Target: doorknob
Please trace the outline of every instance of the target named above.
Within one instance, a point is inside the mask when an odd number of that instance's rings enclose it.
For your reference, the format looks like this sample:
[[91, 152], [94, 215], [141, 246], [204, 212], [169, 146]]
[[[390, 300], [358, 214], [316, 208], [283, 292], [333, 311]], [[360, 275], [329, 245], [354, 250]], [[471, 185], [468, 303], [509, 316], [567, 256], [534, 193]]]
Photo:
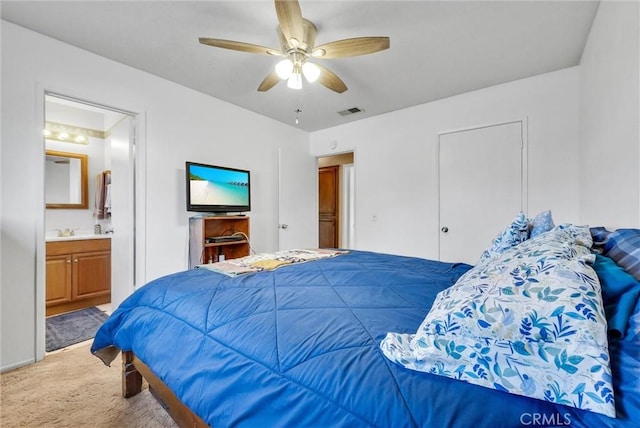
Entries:
[[449, 229], [448, 228], [447, 226], [443, 226], [441, 229], [441, 230], [443, 233], [447, 233]]
[[288, 225], [286, 224], [281, 224], [278, 226], [282, 229], [287, 229], [288, 227]]

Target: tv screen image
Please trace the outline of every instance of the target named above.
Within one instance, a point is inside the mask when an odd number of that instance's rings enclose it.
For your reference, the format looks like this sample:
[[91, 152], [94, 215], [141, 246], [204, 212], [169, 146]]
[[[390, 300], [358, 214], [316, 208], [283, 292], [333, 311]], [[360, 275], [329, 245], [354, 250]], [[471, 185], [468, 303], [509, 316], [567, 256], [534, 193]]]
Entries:
[[186, 162], [187, 188], [187, 211], [212, 212], [218, 213], [223, 212], [241, 212], [250, 210], [250, 171], [191, 162]]

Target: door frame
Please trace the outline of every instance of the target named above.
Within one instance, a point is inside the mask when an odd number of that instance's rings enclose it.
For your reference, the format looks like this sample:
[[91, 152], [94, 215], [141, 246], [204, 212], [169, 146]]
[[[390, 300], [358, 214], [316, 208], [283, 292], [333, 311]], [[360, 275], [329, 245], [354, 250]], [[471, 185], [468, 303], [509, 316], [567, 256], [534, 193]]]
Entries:
[[354, 162], [350, 164], [346, 164], [342, 165], [342, 179], [343, 186], [342, 190], [343, 198], [341, 205], [341, 213], [342, 237], [340, 244], [341, 248], [350, 249], [355, 249], [355, 152], [354, 154]]
[[[335, 165], [339, 167], [338, 202], [338, 223], [339, 227], [338, 234], [338, 247], [345, 249], [355, 249], [356, 241], [355, 233], [356, 213], [355, 203], [356, 191], [355, 185], [356, 179], [356, 149], [354, 148], [336, 153], [332, 153], [320, 155], [316, 155], [318, 162], [318, 173], [322, 165], [323, 167]], [[330, 162], [324, 163], [321, 161], [324, 159], [339, 158], [350, 154], [352, 159], [350, 163], [338, 163], [334, 164]]]
[[[136, 289], [137, 284], [144, 284], [146, 280], [146, 210], [144, 202], [146, 198], [146, 114], [144, 110], [126, 109], [113, 106], [109, 104], [89, 100], [90, 97], [75, 94], [67, 89], [56, 89], [54, 85], [42, 85], [38, 84], [36, 94], [36, 105], [39, 106], [35, 116], [35, 123], [44, 130], [45, 120], [45, 96], [51, 96], [99, 108], [105, 110], [110, 110], [130, 116], [132, 120], [132, 128], [129, 141], [133, 158], [131, 164], [133, 181], [132, 185], [133, 201], [129, 211], [132, 226], [131, 235], [134, 256], [131, 262], [133, 274], [131, 281], [132, 291]], [[35, 307], [35, 325], [34, 337], [35, 361], [43, 360], [46, 350], [46, 325], [45, 318], [46, 284], [46, 254], [45, 205], [43, 197], [42, 208], [36, 215], [36, 250]], [[42, 184], [41, 195], [45, 195], [44, 186], [45, 139], [43, 135], [41, 140], [42, 150]]]
[[455, 133], [484, 129], [497, 126], [509, 125], [517, 123], [521, 123], [521, 139], [522, 143], [521, 160], [521, 210], [526, 213], [528, 212], [528, 116], [524, 116], [501, 121], [489, 122], [483, 124], [473, 125], [441, 131], [437, 133], [437, 138], [435, 158], [436, 169], [436, 192], [438, 204], [437, 223], [438, 230], [437, 251], [439, 260], [440, 256], [442, 234], [439, 229], [442, 223], [440, 216], [441, 193], [440, 190], [441, 186], [440, 173], [440, 153], [441, 137], [447, 135]]

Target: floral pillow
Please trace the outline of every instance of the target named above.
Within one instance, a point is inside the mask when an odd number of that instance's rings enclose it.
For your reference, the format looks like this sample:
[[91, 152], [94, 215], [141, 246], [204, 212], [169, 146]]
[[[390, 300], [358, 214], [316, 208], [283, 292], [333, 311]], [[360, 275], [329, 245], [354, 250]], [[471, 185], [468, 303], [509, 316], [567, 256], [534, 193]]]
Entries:
[[383, 352], [389, 359], [410, 369], [436, 374], [507, 392], [580, 408], [615, 417], [615, 410], [607, 343], [607, 327], [598, 278], [590, 265], [596, 257], [588, 250], [592, 243], [588, 227], [562, 225], [510, 249], [487, 262], [470, 270], [451, 287], [440, 292], [416, 334], [388, 333], [380, 345]]
[[496, 236], [488, 248], [484, 250], [478, 263], [478, 265], [502, 253], [512, 247], [528, 239], [529, 222], [525, 214], [521, 210], [510, 225]]
[[542, 233], [552, 230], [555, 226], [552, 217], [551, 211], [547, 210], [538, 214], [534, 219], [530, 221], [530, 231], [529, 238], [533, 238], [537, 236]]

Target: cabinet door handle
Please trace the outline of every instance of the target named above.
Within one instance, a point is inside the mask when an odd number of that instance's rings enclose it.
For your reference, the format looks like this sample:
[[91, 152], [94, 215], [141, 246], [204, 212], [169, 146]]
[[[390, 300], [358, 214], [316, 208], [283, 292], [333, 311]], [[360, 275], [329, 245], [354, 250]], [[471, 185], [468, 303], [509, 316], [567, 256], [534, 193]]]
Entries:
[[66, 263], [70, 264], [72, 262], [70, 261], [72, 260], [68, 259], [67, 258]]
[[445, 226], [441, 228], [441, 230], [443, 233], [447, 233], [449, 230], [447, 226]]
[[78, 263], [78, 259], [74, 259], [74, 263]]

